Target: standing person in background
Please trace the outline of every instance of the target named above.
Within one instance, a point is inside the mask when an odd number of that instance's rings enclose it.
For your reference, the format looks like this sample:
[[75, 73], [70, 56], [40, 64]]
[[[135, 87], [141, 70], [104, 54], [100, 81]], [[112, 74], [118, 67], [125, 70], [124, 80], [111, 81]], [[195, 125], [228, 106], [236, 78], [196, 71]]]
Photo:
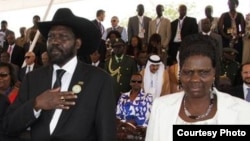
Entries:
[[101, 34], [99, 35], [101, 35], [100, 38], [101, 38], [105, 31], [105, 29], [102, 23], [104, 21], [105, 17], [105, 11], [101, 9], [99, 10], [97, 10], [96, 15], [96, 19], [92, 21], [96, 26], [99, 30]]
[[[40, 23], [40, 16], [38, 15], [34, 15], [32, 19], [33, 26], [28, 28], [26, 31], [26, 34], [27, 38], [26, 38], [28, 43], [33, 40], [30, 39], [30, 33], [33, 32], [36, 34], [36, 33], [38, 29], [38, 25], [37, 25], [39, 21]], [[38, 42], [45, 45], [45, 40], [43, 36], [41, 35], [39, 35], [39, 37], [37, 41]]]
[[106, 40], [107, 38], [108, 33], [113, 30], [114, 30], [118, 31], [121, 35], [121, 39], [123, 39], [126, 44], [128, 40], [128, 36], [127, 33], [126, 28], [119, 25], [119, 18], [117, 16], [113, 16], [111, 19], [111, 27], [107, 28], [104, 33], [102, 37], [103, 40]]
[[159, 48], [164, 55], [162, 59], [163, 59], [164, 63], [166, 62], [166, 51], [167, 51], [169, 46], [169, 42], [171, 38], [171, 24], [169, 19], [163, 16], [164, 9], [163, 5], [160, 4], [156, 6], [156, 8], [157, 18], [151, 21], [150, 22], [149, 27], [148, 40], [150, 40], [150, 37], [154, 34], [156, 33], [160, 35], [161, 37], [161, 41], [160, 48]]
[[154, 100], [146, 135], [146, 141], [173, 141], [173, 125], [216, 125], [214, 124], [225, 125], [250, 124], [250, 104], [243, 100], [217, 90], [213, 85], [218, 71], [216, 70], [219, 62], [219, 59], [217, 55], [216, 45], [213, 39], [199, 34], [190, 35], [184, 39], [180, 48], [180, 52], [179, 56], [180, 62], [180, 80], [182, 85], [183, 91], [161, 97]]
[[38, 26], [39, 31], [47, 40], [48, 53], [51, 64], [31, 72], [27, 74], [20, 88], [19, 95], [14, 103], [8, 109], [5, 115], [3, 123], [5, 133], [10, 136], [14, 136], [19, 134], [28, 127], [30, 127], [31, 141], [67, 141], [71, 140], [76, 141], [114, 141], [116, 136], [115, 113], [115, 103], [112, 78], [106, 73], [95, 67], [83, 63], [77, 59], [77, 51], [80, 47], [84, 49], [84, 53], [88, 55], [97, 49], [100, 40], [100, 33], [94, 24], [90, 21], [81, 17], [75, 16], [69, 8], [61, 8], [56, 11], [52, 21], [40, 22]]
[[203, 19], [200, 21], [201, 27], [202, 28], [200, 34], [204, 35], [205, 36], [209, 36], [216, 40], [218, 52], [219, 53], [219, 57], [222, 57], [223, 49], [222, 39], [221, 35], [211, 31], [211, 27], [212, 25], [209, 19], [208, 18], [204, 18], [206, 19]]
[[[100, 57], [100, 61], [104, 63], [105, 62], [107, 49], [106, 48], [105, 40], [102, 40], [102, 37], [105, 31], [105, 28], [102, 23], [105, 19], [105, 11], [103, 9], [99, 9], [98, 11], [97, 9], [96, 15], [96, 19], [92, 20], [92, 21], [96, 26], [100, 33], [100, 40], [101, 42], [97, 45], [99, 46], [97, 46], [101, 56]], [[87, 63], [91, 63], [90, 60], [89, 55], [85, 56], [84, 50], [85, 49], [81, 48], [77, 50], [79, 51], [78, 52], [77, 55], [79, 59], [83, 62]]]
[[147, 44], [148, 37], [148, 33], [149, 23], [151, 20], [151, 18], [144, 15], [144, 6], [143, 4], [139, 4], [138, 6], [137, 4], [137, 10], [136, 8], [137, 14], [138, 15], [129, 18], [128, 25], [128, 42], [130, 42], [131, 38], [136, 35], [140, 37], [145, 45], [146, 42]]
[[8, 34], [13, 33], [15, 32], [11, 30], [8, 28], [8, 22], [6, 20], [2, 20], [1, 23], [1, 27], [0, 32], [4, 32], [5, 36], [5, 40], [6, 38], [8, 35]]
[[249, 12], [246, 16], [246, 25], [245, 34], [243, 40], [243, 49], [242, 64], [243, 64], [247, 62], [250, 62], [250, 52], [249, 54], [250, 50], [250, 14]]
[[169, 46], [168, 55], [168, 59], [167, 63], [168, 66], [172, 65], [176, 57], [176, 55], [182, 41], [187, 35], [194, 34], [198, 33], [198, 26], [196, 18], [191, 17], [187, 16], [187, 9], [186, 5], [182, 5], [184, 4], [180, 5], [178, 10], [179, 14], [179, 18], [171, 22], [171, 38]]
[[16, 39], [15, 36], [14, 31], [13, 33], [9, 33], [7, 37], [7, 41], [9, 45], [4, 46], [3, 50], [9, 53], [10, 55], [10, 62], [16, 65], [20, 68], [21, 68], [24, 60], [24, 57], [25, 53], [23, 48], [15, 44]]
[[218, 23], [219, 33], [221, 34], [223, 42], [223, 47], [228, 47], [236, 49], [238, 51], [239, 55], [237, 55], [236, 60], [237, 61], [240, 63], [242, 62], [242, 50], [243, 46], [242, 39], [242, 34], [246, 33], [245, 32], [245, 20], [242, 14], [242, 13], [236, 11], [236, 7], [237, 8], [239, 4], [238, 0], [228, 0], [228, 2], [229, 12], [226, 12], [221, 15]]
[[218, 33], [218, 24], [219, 18], [217, 17], [213, 17], [213, 7], [210, 5], [209, 5], [205, 7], [205, 14], [206, 18], [201, 19], [198, 24], [199, 28], [199, 32], [202, 32], [202, 26], [201, 21], [204, 19], [209, 19], [209, 20], [211, 24], [210, 31], [216, 33]]
[[26, 27], [20, 27], [19, 31], [20, 33], [20, 38], [19, 36], [16, 40], [16, 44], [21, 47], [25, 46], [24, 45], [27, 41], [26, 31]]

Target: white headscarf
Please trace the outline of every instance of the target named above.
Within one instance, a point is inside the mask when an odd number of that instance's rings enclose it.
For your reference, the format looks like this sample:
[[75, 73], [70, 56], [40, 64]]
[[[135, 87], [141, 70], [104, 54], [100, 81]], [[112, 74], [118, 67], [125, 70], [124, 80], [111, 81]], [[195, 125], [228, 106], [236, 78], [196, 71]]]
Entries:
[[[154, 99], [157, 97], [160, 97], [162, 89], [165, 66], [158, 55], [151, 55], [148, 60], [145, 68], [144, 77], [144, 89], [146, 93], [150, 93], [152, 94]], [[150, 65], [153, 65], [151, 64], [159, 65], [159, 69], [153, 74], [150, 70]]]

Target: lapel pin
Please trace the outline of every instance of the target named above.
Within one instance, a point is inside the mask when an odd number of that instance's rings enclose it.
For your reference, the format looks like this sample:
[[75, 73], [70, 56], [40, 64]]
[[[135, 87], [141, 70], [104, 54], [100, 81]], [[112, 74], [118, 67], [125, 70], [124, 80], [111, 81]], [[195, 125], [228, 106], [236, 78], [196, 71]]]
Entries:
[[83, 81], [79, 81], [78, 84], [74, 85], [72, 88], [73, 93], [77, 94], [81, 92], [82, 89], [81, 86], [82, 85], [85, 83]]

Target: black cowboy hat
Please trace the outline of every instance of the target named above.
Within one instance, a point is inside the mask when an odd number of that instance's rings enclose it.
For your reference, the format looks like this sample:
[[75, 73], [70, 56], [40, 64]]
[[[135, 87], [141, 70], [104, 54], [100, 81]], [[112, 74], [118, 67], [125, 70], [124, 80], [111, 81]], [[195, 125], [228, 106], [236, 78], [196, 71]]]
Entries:
[[81, 48], [78, 51], [78, 55], [82, 56], [90, 54], [94, 52], [100, 45], [100, 40], [101, 42], [100, 36], [100, 32], [94, 23], [90, 21], [87, 19], [80, 17], [74, 15], [70, 9], [66, 8], [61, 8], [57, 10], [52, 20], [52, 21], [39, 22], [38, 24], [38, 28], [43, 37], [47, 39], [50, 28], [55, 25], [62, 25], [67, 26], [72, 28], [74, 33], [81, 38], [82, 42]]

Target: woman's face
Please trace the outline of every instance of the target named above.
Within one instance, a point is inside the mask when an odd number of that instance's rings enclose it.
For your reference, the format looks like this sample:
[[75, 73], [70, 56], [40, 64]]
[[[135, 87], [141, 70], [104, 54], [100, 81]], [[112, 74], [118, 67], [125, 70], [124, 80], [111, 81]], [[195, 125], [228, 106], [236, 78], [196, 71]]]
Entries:
[[142, 77], [139, 75], [132, 75], [130, 82], [130, 87], [131, 85], [132, 90], [140, 91], [142, 84]]
[[8, 67], [0, 67], [0, 89], [4, 90], [8, 88], [10, 86], [11, 80], [10, 73]]
[[192, 97], [201, 97], [207, 94], [210, 94], [210, 90], [215, 79], [215, 69], [213, 68], [211, 59], [208, 57], [199, 55], [195, 55], [189, 57], [185, 60], [183, 65], [181, 69], [180, 75], [180, 79], [182, 84], [183, 90], [184, 88], [185, 93]]
[[138, 45], [138, 39], [135, 37], [134, 36], [131, 40], [131, 43], [132, 47], [137, 47]]

